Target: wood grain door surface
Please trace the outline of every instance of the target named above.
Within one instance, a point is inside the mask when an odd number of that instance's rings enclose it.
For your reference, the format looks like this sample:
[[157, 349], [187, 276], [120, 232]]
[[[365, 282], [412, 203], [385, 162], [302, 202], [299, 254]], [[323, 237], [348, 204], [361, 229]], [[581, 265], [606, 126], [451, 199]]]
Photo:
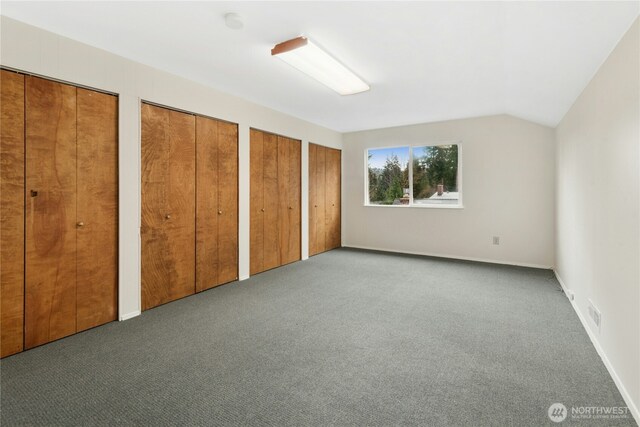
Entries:
[[238, 200], [237, 141], [237, 125], [197, 115], [196, 120], [197, 172], [196, 186], [197, 190], [196, 202], [197, 206], [196, 217], [196, 291], [201, 291], [237, 279], [238, 273], [237, 241], [238, 215], [237, 204]]
[[115, 320], [117, 315], [117, 269], [118, 191], [117, 100], [115, 96], [84, 89], [78, 87], [77, 92], [77, 225], [77, 314], [77, 330], [82, 331]]
[[326, 219], [325, 230], [325, 250], [335, 249], [341, 246], [341, 151], [336, 149], [326, 148], [326, 176], [325, 181], [326, 185], [325, 202]]
[[252, 275], [265, 270], [264, 265], [264, 161], [264, 133], [251, 128], [250, 133], [250, 274]]
[[2, 91], [2, 252], [2, 357], [55, 340], [116, 319], [117, 301], [117, 97], [33, 76], [27, 76], [2, 70]]
[[143, 103], [142, 108], [142, 225], [141, 231], [142, 243], [142, 304], [143, 310], [195, 293], [195, 116]]
[[219, 174], [218, 121], [208, 118], [196, 116], [196, 147], [197, 151], [196, 158], [197, 170], [196, 187], [196, 291], [199, 292], [215, 286], [218, 282], [219, 260], [218, 245], [218, 224], [219, 220], [218, 209]]
[[264, 230], [263, 271], [271, 269], [281, 265], [280, 238], [280, 227], [279, 214], [280, 206], [279, 202], [278, 167], [278, 139], [277, 135], [265, 133], [263, 136], [263, 160], [264, 164], [263, 169], [264, 176], [263, 203]]
[[315, 254], [320, 253], [325, 251], [326, 235], [326, 212], [325, 207], [326, 185], [326, 150], [324, 146], [317, 146], [317, 156], [315, 160], [316, 166], [316, 173], [314, 177], [314, 182], [317, 187], [316, 192], [316, 197], [314, 200], [314, 209], [316, 213], [316, 222], [313, 224], [316, 231]]
[[250, 273], [254, 274], [280, 266], [300, 259], [301, 255], [300, 243], [301, 239], [301, 209], [300, 205], [301, 197], [301, 141], [292, 139], [251, 128], [250, 144]]
[[308, 151], [308, 180], [309, 194], [308, 198], [309, 234], [309, 255], [311, 256], [318, 253], [317, 247], [318, 243], [316, 222], [317, 220], [316, 202], [318, 189], [317, 180], [317, 157], [318, 145], [309, 142]]
[[163, 227], [168, 204], [167, 177], [169, 158], [169, 111], [146, 104], [141, 104], [141, 166], [141, 251], [142, 307], [143, 311], [170, 300], [170, 282], [169, 253], [167, 235]]
[[278, 153], [277, 151], [277, 180], [278, 188], [276, 192], [278, 204], [277, 212], [278, 230], [278, 242], [280, 265], [289, 263], [291, 258], [291, 234], [293, 230], [291, 228], [291, 216], [289, 211], [292, 209], [291, 196], [294, 190], [291, 186], [291, 171], [290, 167], [291, 157], [291, 145], [289, 139], [278, 135], [277, 140]]
[[169, 110], [169, 125], [168, 195], [168, 201], [163, 225], [168, 241], [170, 289], [169, 300], [174, 300], [195, 293], [195, 145], [195, 115]]
[[297, 261], [301, 259], [301, 141], [288, 138], [289, 151], [288, 149], [289, 189], [287, 196], [288, 200], [288, 246], [287, 257], [283, 263], [289, 263]]
[[27, 76], [25, 96], [26, 108], [26, 214], [25, 307], [25, 347], [30, 348], [72, 334], [76, 332], [76, 177], [76, 87], [38, 78]]
[[0, 74], [0, 162], [0, 236], [0, 280], [1, 285], [0, 300], [0, 357], [5, 357], [23, 350], [24, 310], [24, 207], [25, 198], [24, 167], [24, 75], [1, 69]]
[[218, 216], [219, 216], [217, 233], [218, 243], [218, 279], [217, 284], [225, 284], [238, 278], [238, 125], [226, 122], [218, 121], [218, 181], [219, 185], [218, 196]]
[[309, 144], [309, 239], [309, 254], [313, 255], [336, 248], [341, 247], [341, 216], [341, 151], [336, 149], [313, 144]]

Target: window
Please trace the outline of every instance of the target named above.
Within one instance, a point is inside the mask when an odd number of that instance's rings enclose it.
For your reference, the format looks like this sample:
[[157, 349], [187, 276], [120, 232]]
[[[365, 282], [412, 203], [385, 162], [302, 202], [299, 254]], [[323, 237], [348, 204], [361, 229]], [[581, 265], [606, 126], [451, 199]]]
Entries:
[[408, 205], [410, 200], [409, 175], [409, 147], [399, 147], [395, 148], [388, 148], [368, 150], [368, 174], [369, 204], [384, 205], [396, 205], [403, 204]]
[[458, 144], [445, 145], [412, 147], [413, 183], [413, 203], [419, 205], [440, 204], [457, 205], [459, 201], [458, 180]]
[[438, 206], [461, 207], [461, 195], [459, 167], [460, 153], [460, 144], [448, 144], [372, 149], [366, 150], [368, 171], [367, 180], [368, 196], [367, 205], [376, 205], [421, 206], [429, 207]]

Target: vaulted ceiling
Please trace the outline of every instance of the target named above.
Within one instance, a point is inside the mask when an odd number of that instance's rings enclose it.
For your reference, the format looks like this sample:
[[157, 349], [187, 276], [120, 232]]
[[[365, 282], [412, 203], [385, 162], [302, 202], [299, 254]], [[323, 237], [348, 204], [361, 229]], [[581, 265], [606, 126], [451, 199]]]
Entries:
[[[2, 2], [1, 14], [207, 85], [340, 132], [504, 113], [552, 126], [557, 124], [638, 15], [639, 2], [201, 2]], [[371, 84], [371, 90], [357, 95], [342, 97], [270, 55], [272, 45], [303, 34], [307, 35]], [[240, 14], [245, 24], [242, 30], [226, 28], [223, 17], [228, 11]]]

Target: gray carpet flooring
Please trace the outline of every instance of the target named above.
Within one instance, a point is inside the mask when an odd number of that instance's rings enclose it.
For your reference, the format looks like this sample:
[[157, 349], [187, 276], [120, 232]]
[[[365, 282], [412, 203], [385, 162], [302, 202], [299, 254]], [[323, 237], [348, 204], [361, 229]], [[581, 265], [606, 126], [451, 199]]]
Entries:
[[[553, 425], [546, 412], [555, 401], [570, 406], [626, 406], [551, 271], [431, 258], [339, 249], [153, 309], [127, 322], [116, 322], [4, 359], [1, 363], [1, 425], [234, 425], [261, 426], [354, 425], [379, 426], [406, 425], [462, 426]], [[636, 425], [630, 415], [626, 420], [567, 419], [563, 424], [584, 425]]]

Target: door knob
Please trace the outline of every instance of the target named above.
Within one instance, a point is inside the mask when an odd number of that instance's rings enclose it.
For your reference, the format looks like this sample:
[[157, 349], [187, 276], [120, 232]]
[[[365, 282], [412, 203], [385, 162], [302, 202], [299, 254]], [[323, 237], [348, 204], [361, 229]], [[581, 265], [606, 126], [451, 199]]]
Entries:
[[171, 219], [171, 214], [166, 214], [165, 218], [168, 220]]
[[85, 224], [81, 221], [77, 223], [77, 227], [83, 227], [84, 225]]
[[287, 208], [290, 210], [294, 209], [290, 206]]
[[265, 209], [263, 208], [262, 207], [261, 212], [265, 212]]
[[221, 210], [219, 210], [218, 213], [220, 215], [224, 212]]
[[30, 193], [31, 197], [36, 197], [38, 195], [38, 191], [34, 190], [30, 190]]
[[332, 204], [332, 206], [335, 206], [335, 204]]

